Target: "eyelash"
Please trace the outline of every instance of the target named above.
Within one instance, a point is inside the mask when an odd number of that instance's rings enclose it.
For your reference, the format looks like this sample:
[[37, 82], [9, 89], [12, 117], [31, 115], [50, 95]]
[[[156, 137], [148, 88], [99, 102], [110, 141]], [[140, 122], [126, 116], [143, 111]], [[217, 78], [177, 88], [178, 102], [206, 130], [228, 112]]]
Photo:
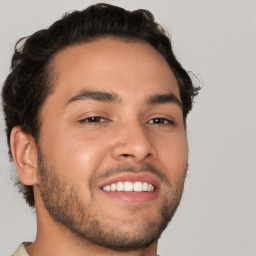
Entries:
[[153, 118], [147, 122], [150, 124], [165, 125], [173, 125], [174, 123], [173, 121], [165, 118], [155, 117], [157, 118]]
[[102, 120], [106, 121], [107, 120], [103, 117], [99, 116], [91, 116], [93, 117], [88, 117], [84, 119], [80, 120], [80, 123], [97, 123], [102, 122]]
[[[154, 118], [150, 119], [147, 123], [151, 124], [164, 125], [173, 125], [174, 123], [173, 121], [169, 120], [170, 119], [155, 117], [157, 118]], [[91, 116], [93, 117], [88, 117], [84, 119], [80, 120], [80, 123], [98, 123], [107, 121], [106, 118], [99, 116]]]

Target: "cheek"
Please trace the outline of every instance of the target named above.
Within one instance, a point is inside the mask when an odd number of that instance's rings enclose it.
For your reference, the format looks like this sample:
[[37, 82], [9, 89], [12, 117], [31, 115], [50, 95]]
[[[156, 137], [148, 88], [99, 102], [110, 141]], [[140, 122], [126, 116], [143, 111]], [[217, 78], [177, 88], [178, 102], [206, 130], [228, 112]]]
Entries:
[[95, 173], [99, 168], [107, 154], [109, 146], [105, 143], [103, 143], [104, 140], [102, 138], [98, 139], [92, 136], [84, 136], [82, 132], [71, 133], [63, 132], [58, 135], [50, 136], [46, 138], [42, 138], [42, 152], [44, 156], [46, 162], [50, 164], [56, 171], [61, 173], [62, 177], [77, 185], [80, 184], [82, 186], [86, 185], [88, 188], [88, 184]]
[[188, 145], [186, 137], [186, 134], [179, 136], [178, 136], [169, 141], [164, 142], [164, 146], [162, 148], [162, 152], [159, 152], [159, 157], [164, 164], [164, 168], [166, 169], [166, 174], [169, 179], [172, 182], [170, 183], [183, 184], [185, 177], [187, 168], [188, 160]]

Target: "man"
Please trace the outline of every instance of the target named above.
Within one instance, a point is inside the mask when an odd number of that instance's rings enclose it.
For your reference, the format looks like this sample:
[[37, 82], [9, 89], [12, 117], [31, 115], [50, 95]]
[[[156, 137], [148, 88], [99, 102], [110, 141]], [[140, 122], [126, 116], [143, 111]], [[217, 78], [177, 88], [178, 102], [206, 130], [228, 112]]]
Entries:
[[186, 136], [186, 117], [192, 107], [193, 98], [197, 92], [185, 70], [181, 66], [173, 54], [170, 42], [163, 29], [155, 22], [152, 14], [144, 9], [132, 12], [106, 4], [97, 4], [80, 12], [76, 11], [65, 16], [47, 29], [39, 31], [27, 38], [20, 48], [18, 42], [12, 62], [12, 71], [5, 81], [2, 94], [10, 153], [15, 164], [19, 178], [19, 187], [27, 203], [36, 210], [37, 220], [37, 236], [33, 243], [23, 243], [13, 255], [114, 255], [143, 255], [152, 256], [157, 254], [157, 241], [175, 213], [181, 198], [186, 174], [188, 157], [188, 148]]

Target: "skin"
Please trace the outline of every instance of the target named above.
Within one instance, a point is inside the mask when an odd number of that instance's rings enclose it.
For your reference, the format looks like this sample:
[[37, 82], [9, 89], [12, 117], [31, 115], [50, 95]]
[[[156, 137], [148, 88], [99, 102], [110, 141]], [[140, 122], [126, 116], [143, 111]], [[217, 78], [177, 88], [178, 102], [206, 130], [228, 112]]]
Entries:
[[[165, 60], [156, 50], [146, 43], [138, 42], [129, 43], [109, 38], [104, 38], [93, 42], [69, 47], [59, 52], [53, 60], [55, 78], [54, 83], [54, 92], [46, 99], [41, 112], [41, 127], [39, 145], [45, 164], [55, 172], [61, 180], [75, 187], [79, 198], [89, 213], [99, 215], [100, 219], [110, 225], [121, 228], [122, 233], [136, 234], [140, 232], [138, 226], [142, 227], [161, 217], [159, 211], [166, 197], [178, 204], [182, 194], [188, 158], [188, 148], [181, 107], [174, 101], [149, 104], [148, 98], [161, 94], [173, 94], [180, 101], [180, 96], [177, 82], [171, 70]], [[12, 131], [11, 142], [15, 163], [21, 180], [25, 185], [34, 185], [38, 231], [35, 242], [26, 248], [30, 255], [139, 255], [156, 256], [157, 240], [146, 248], [136, 249], [128, 252], [122, 251], [113, 251], [92, 243], [74, 234], [64, 226], [55, 222], [49, 214], [44, 205], [40, 192], [40, 181], [38, 157], [38, 151], [32, 138], [17, 127]], [[115, 172], [106, 178], [94, 179], [100, 175], [104, 175], [107, 170], [124, 166], [135, 170], [140, 171], [148, 164], [154, 166], [166, 178], [166, 182], [154, 174], [145, 171], [147, 175], [151, 175], [159, 183], [157, 195], [153, 200], [148, 200], [138, 203], [133, 197], [127, 202], [121, 197], [114, 198], [107, 195], [100, 188], [103, 183], [119, 174]], [[118, 95], [118, 100], [106, 102], [76, 96], [83, 90], [107, 92]], [[88, 122], [88, 117], [104, 117], [96, 122]]]

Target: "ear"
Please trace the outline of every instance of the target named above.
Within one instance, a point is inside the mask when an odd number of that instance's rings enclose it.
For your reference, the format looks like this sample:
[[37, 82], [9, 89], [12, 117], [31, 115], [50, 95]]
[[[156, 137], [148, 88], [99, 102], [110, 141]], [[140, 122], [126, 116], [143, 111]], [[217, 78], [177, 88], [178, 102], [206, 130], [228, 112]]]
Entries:
[[10, 138], [10, 142], [12, 155], [16, 168], [19, 178], [22, 183], [26, 185], [34, 185], [38, 183], [37, 172], [37, 149], [36, 144], [32, 136], [31, 136], [27, 134], [22, 130], [20, 126], [15, 126], [12, 130]]

